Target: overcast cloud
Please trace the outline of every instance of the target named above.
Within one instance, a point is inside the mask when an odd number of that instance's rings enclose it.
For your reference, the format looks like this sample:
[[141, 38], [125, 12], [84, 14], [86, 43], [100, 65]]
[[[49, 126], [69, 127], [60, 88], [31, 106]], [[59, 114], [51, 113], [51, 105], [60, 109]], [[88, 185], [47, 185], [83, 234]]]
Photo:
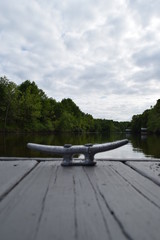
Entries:
[[36, 82], [39, 88], [43, 89], [48, 96], [60, 101], [64, 98], [72, 98], [82, 111], [92, 114], [96, 118], [103, 118], [117, 120], [130, 120], [133, 115], [141, 113], [155, 103], [160, 96], [160, 0], [66, 0], [62, 1], [56, 0], [34, 0], [30, 1], [26, 0], [0, 0], [0, 76], [6, 75], [10, 80], [19, 84], [28, 79]]

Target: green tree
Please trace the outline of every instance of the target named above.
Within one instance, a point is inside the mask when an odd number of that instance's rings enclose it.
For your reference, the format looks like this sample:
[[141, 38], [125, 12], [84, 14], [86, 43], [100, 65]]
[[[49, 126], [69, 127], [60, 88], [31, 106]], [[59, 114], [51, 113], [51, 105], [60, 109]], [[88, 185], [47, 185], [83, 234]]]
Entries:
[[74, 126], [75, 122], [74, 116], [69, 113], [65, 111], [64, 111], [61, 116], [57, 124], [56, 130], [61, 131], [67, 132], [68, 131], [72, 131], [74, 130]]
[[49, 131], [54, 131], [55, 129], [56, 116], [55, 113], [56, 104], [57, 104], [55, 100], [51, 98], [49, 98], [45, 97], [47, 98], [42, 98], [41, 101], [42, 108], [41, 109], [41, 117], [40, 119], [42, 126], [43, 129]]
[[0, 117], [1, 127], [4, 131], [8, 129], [7, 128], [9, 124], [12, 125], [15, 119], [16, 110], [18, 102], [17, 99], [18, 95], [17, 88], [16, 84], [10, 81], [9, 81], [5, 76], [0, 78]]
[[37, 85], [33, 82], [32, 83], [28, 80], [27, 80], [18, 87], [19, 91], [19, 106], [20, 104], [19, 112], [19, 116], [20, 127], [25, 130], [39, 130], [39, 129], [41, 126], [40, 120], [41, 116], [41, 110], [42, 106], [41, 102], [42, 92], [38, 89]]
[[155, 133], [160, 133], [160, 99], [158, 99], [156, 104], [150, 111], [148, 116], [148, 120], [147, 125], [149, 131]]
[[61, 102], [61, 103], [63, 110], [67, 112], [76, 117], [80, 117], [82, 114], [82, 113], [79, 108], [72, 100], [73, 99], [67, 98], [69, 99], [63, 99]]
[[142, 119], [140, 114], [138, 115], [134, 115], [132, 118], [131, 124], [131, 128], [132, 132], [136, 133], [140, 133], [141, 131], [141, 124], [142, 120], [141, 122]]

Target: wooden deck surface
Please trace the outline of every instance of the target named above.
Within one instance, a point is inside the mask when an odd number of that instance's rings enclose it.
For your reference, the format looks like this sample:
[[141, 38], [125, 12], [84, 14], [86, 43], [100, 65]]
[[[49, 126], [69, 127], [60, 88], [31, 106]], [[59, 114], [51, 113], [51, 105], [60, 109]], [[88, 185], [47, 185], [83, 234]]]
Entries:
[[160, 162], [156, 161], [98, 161], [96, 167], [69, 167], [67, 168], [61, 167], [61, 161], [39, 161], [26, 159], [22, 161], [14, 159], [10, 160], [1, 158], [0, 165], [0, 240], [72, 240], [74, 239], [83, 240], [160, 240]]

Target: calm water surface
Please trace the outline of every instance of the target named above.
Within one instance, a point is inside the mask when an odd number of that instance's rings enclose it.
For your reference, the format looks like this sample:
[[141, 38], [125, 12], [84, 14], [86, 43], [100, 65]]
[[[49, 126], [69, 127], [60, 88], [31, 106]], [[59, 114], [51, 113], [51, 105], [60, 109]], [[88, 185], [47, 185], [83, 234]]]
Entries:
[[29, 149], [26, 146], [28, 142], [43, 144], [52, 145], [63, 145], [67, 143], [78, 145], [89, 143], [101, 143], [110, 142], [127, 138], [130, 142], [128, 144], [120, 148], [102, 153], [96, 154], [96, 158], [160, 158], [160, 136], [150, 135], [141, 135], [137, 136], [122, 134], [113, 134], [109, 135], [105, 134], [94, 133], [78, 134], [64, 133], [62, 134], [4, 134], [0, 134], [0, 156], [13, 157], [52, 157], [46, 154], [37, 152]]

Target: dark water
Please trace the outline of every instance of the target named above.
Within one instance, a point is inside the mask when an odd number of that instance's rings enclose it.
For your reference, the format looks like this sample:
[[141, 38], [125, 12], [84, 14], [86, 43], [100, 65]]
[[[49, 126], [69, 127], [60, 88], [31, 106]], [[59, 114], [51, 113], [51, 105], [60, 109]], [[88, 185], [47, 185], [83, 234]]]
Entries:
[[141, 135], [137, 136], [122, 134], [111, 134], [111, 135], [95, 133], [78, 134], [70, 133], [65, 133], [61, 134], [4, 134], [0, 134], [0, 156], [15, 157], [52, 157], [49, 155], [30, 150], [26, 146], [28, 142], [44, 144], [51, 145], [63, 145], [67, 143], [78, 145], [82, 144], [91, 143], [101, 143], [110, 142], [127, 138], [129, 139], [129, 143], [126, 145], [120, 148], [102, 153], [97, 154], [95, 158], [103, 158], [107, 157], [122, 158], [160, 158], [160, 136], [150, 135]]

